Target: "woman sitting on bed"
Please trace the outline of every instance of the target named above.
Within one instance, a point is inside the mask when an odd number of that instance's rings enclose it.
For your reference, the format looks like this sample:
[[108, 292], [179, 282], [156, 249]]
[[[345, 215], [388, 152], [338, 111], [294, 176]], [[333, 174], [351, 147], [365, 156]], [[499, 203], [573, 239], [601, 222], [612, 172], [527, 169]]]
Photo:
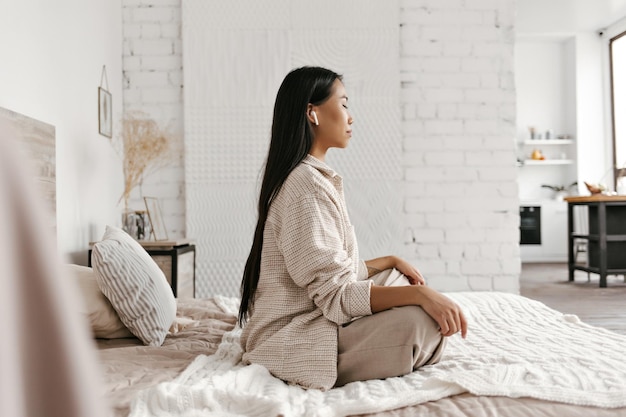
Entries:
[[[445, 338], [460, 331], [464, 338], [468, 326], [460, 307], [445, 296], [426, 286], [420, 272], [404, 260], [392, 255], [363, 262], [359, 258], [357, 244], [344, 199], [342, 178], [323, 161], [329, 148], [346, 148], [350, 140], [353, 120], [348, 110], [348, 98], [340, 75], [324, 68], [304, 67], [289, 72], [280, 87], [275, 102], [270, 146], [266, 162], [258, 206], [259, 217], [241, 285], [242, 296], [239, 317], [243, 330], [241, 341], [244, 352], [243, 362], [263, 365], [275, 376], [290, 383], [324, 390], [356, 381], [405, 375], [422, 366], [439, 362], [445, 345]], [[402, 287], [387, 284], [404, 280]]]

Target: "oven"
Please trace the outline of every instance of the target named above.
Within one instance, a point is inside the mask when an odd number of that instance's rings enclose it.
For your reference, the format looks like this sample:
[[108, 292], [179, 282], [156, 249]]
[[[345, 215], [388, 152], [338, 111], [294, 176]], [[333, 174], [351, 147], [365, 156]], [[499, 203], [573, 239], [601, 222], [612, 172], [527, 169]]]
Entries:
[[532, 206], [520, 206], [520, 244], [527, 245], [541, 245], [541, 206]]

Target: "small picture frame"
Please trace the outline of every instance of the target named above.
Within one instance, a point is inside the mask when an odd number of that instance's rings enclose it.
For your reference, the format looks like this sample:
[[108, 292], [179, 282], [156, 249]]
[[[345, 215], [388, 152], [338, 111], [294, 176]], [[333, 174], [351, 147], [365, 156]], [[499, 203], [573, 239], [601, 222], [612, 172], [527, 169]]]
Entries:
[[98, 91], [98, 110], [99, 132], [102, 135], [111, 138], [112, 136], [112, 98], [111, 93], [99, 86]]
[[144, 197], [145, 204], [151, 226], [151, 234], [154, 238], [155, 241], [161, 241], [168, 240], [167, 230], [165, 226], [161, 212], [159, 199], [154, 197]]

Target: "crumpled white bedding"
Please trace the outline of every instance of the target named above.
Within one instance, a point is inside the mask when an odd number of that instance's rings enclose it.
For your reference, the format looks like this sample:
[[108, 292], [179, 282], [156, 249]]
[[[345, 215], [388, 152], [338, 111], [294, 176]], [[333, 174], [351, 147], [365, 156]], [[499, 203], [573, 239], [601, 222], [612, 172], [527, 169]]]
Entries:
[[[217, 352], [211, 356], [200, 355], [177, 378], [140, 392], [131, 405], [131, 417], [158, 416], [265, 416], [269, 415], [296, 416], [341, 416], [382, 411], [439, 399], [464, 392], [489, 396], [527, 397], [573, 404], [612, 408], [626, 406], [626, 364], [622, 355], [626, 337], [582, 323], [574, 316], [564, 315], [538, 302], [516, 295], [501, 293], [451, 293], [447, 295], [461, 305], [470, 323], [468, 337], [464, 340], [457, 335], [451, 337], [441, 362], [402, 377], [352, 383], [326, 392], [291, 386], [273, 377], [261, 365], [241, 366], [240, 328], [225, 334]], [[236, 313], [237, 299], [222, 298], [215, 301], [224, 309]]]

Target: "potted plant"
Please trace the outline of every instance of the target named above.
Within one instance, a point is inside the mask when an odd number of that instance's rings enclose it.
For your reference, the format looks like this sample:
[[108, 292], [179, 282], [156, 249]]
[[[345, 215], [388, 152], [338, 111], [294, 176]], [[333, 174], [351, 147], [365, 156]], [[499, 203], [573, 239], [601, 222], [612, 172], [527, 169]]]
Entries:
[[570, 189], [575, 186], [578, 185], [577, 181], [576, 181], [567, 186], [563, 185], [550, 185], [544, 184], [540, 186], [543, 188], [548, 188], [554, 191], [554, 198], [559, 201], [564, 199], [563, 198], [568, 194]]

